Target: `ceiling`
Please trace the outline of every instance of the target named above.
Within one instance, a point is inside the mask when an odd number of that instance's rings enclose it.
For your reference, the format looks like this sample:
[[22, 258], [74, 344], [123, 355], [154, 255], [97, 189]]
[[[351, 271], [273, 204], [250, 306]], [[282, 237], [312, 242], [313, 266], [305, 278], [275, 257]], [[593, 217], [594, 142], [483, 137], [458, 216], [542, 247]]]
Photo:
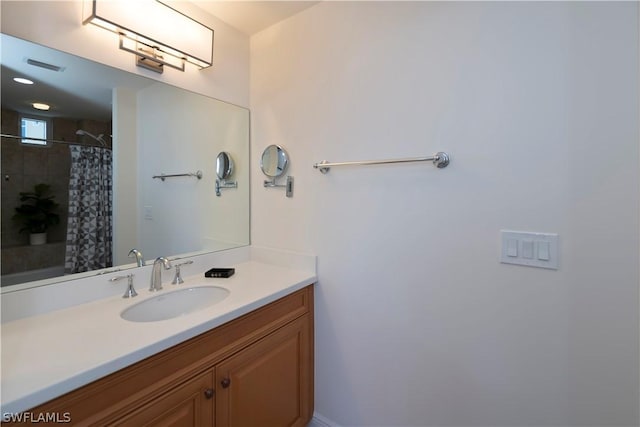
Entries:
[[[112, 87], [120, 87], [138, 90], [155, 82], [147, 78], [103, 65], [82, 58], [9, 36], [1, 33], [0, 42], [2, 48], [0, 57], [1, 75], [2, 107], [20, 112], [50, 117], [78, 117], [106, 121], [111, 120]], [[39, 62], [62, 67], [59, 72], [28, 64], [27, 59], [33, 59]], [[44, 102], [52, 106], [48, 112], [33, 110], [31, 102]], [[13, 77], [24, 77], [34, 81], [35, 85], [22, 85], [14, 82]]]
[[234, 0], [219, 1], [217, 0], [191, 0], [190, 2], [202, 9], [241, 31], [250, 36], [268, 27], [320, 2], [318, 1], [256, 1]]

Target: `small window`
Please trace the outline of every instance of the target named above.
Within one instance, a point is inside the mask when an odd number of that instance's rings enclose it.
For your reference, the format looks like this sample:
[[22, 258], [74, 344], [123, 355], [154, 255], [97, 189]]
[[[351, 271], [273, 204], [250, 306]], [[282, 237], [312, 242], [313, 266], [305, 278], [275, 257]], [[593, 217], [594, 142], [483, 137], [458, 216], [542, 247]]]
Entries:
[[47, 141], [50, 130], [50, 126], [49, 119], [35, 117], [21, 116], [21, 131], [22, 143], [27, 144], [45, 146], [47, 145]]

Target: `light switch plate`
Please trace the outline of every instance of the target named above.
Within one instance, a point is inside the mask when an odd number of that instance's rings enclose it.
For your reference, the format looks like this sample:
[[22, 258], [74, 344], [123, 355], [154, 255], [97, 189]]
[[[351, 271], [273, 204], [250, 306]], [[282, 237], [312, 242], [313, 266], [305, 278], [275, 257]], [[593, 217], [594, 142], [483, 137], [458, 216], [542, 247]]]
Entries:
[[500, 230], [501, 238], [501, 246], [500, 263], [514, 264], [558, 270], [558, 234], [550, 233], [527, 232], [506, 230]]

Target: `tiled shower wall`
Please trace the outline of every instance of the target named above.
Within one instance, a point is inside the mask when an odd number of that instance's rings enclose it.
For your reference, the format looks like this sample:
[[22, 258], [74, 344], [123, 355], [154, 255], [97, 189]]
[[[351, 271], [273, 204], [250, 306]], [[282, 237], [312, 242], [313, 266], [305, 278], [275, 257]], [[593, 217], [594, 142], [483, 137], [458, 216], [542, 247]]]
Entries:
[[[66, 236], [70, 158], [68, 145], [52, 143], [45, 147], [23, 145], [19, 139], [1, 138], [1, 273], [7, 274], [64, 264], [64, 243]], [[20, 205], [19, 193], [23, 191], [32, 191], [34, 185], [44, 183], [51, 185], [51, 192], [59, 206], [60, 223], [51, 227], [48, 232], [48, 244], [43, 247], [29, 247], [29, 233], [18, 233], [20, 226], [12, 220], [16, 206]], [[76, 130], [83, 129], [96, 135], [100, 134], [111, 135], [111, 124], [92, 120], [82, 120], [59, 118], [53, 118], [52, 123], [53, 139], [95, 145], [95, 141], [88, 138], [75, 135]], [[19, 113], [2, 108], [1, 127], [3, 134], [19, 135]]]

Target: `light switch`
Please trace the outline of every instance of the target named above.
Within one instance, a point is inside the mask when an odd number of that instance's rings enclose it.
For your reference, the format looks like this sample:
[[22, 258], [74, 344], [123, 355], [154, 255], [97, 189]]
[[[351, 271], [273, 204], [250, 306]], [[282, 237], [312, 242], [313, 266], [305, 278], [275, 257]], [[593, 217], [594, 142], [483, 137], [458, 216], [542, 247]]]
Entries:
[[522, 243], [522, 257], [526, 259], [533, 259], [534, 257], [534, 244], [533, 240], [523, 240]]
[[537, 252], [537, 257], [539, 260], [548, 261], [550, 258], [549, 242], [543, 241], [539, 242], [538, 243], [537, 248], [538, 254]]
[[507, 256], [512, 257], [517, 257], [518, 255], [518, 240], [516, 239], [507, 239]]
[[153, 211], [152, 206], [144, 206], [144, 219], [148, 219], [149, 220], [153, 219]]
[[500, 230], [501, 241], [500, 262], [507, 264], [512, 264], [556, 270], [558, 269], [558, 235], [551, 233], [525, 232], [520, 231]]

